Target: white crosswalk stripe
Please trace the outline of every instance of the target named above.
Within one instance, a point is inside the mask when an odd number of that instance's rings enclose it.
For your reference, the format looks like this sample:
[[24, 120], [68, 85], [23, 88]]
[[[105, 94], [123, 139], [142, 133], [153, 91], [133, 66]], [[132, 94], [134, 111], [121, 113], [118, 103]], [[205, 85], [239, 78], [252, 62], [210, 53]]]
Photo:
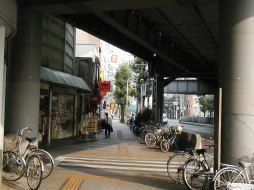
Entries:
[[100, 169], [108, 169], [138, 171], [147, 171], [162, 172], [167, 172], [166, 161], [160, 160], [147, 160], [133, 159], [113, 158], [107, 157], [103, 158], [89, 157], [57, 157], [55, 160], [55, 164], [56, 162], [58, 167], [64, 166], [79, 167], [95, 168]]

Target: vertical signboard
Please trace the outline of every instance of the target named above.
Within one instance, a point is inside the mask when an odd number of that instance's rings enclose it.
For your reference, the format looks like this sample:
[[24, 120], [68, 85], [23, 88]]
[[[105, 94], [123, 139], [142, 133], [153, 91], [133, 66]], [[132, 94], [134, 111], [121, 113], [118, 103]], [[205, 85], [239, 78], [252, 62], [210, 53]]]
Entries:
[[140, 92], [141, 96], [146, 96], [146, 84], [141, 84], [141, 94]]

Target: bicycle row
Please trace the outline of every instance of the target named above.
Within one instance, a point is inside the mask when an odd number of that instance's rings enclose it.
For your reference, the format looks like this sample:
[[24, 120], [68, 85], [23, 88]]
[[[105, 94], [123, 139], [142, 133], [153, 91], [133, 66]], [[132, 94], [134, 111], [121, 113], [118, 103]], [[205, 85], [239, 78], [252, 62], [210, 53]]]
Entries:
[[176, 127], [172, 126], [170, 127], [167, 125], [150, 121], [146, 123], [142, 123], [138, 126], [136, 126], [134, 122], [132, 123], [127, 123], [130, 128], [131, 132], [137, 136], [137, 140], [142, 144], [146, 144], [149, 148], [153, 148], [157, 145], [159, 146], [161, 151], [166, 152], [170, 150], [180, 150], [182, 146], [181, 147], [180, 140], [179, 136], [180, 137], [182, 131], [182, 127], [179, 123]]
[[41, 180], [47, 178], [52, 172], [54, 165], [54, 161], [51, 155], [46, 151], [42, 149], [38, 149], [38, 147], [32, 144], [37, 140], [34, 136], [33, 138], [27, 137], [25, 138], [28, 143], [24, 151], [22, 151], [22, 145], [23, 136], [25, 131], [30, 132], [33, 130], [29, 127], [25, 127], [17, 133], [11, 141], [5, 143], [3, 154], [3, 161], [2, 178], [7, 181], [17, 181], [23, 176], [27, 177], [27, 182], [30, 189], [34, 190], [38, 189], [41, 183]]
[[212, 148], [209, 154], [206, 149], [191, 150], [191, 149], [183, 151], [184, 148], [181, 145], [180, 139], [182, 130], [181, 126], [170, 127], [160, 124], [151, 122], [147, 124], [142, 124], [138, 127], [133, 124], [129, 123], [130, 130], [136, 135], [139, 142], [146, 145], [151, 148], [155, 147], [157, 144], [163, 152], [171, 151], [176, 153], [168, 159], [167, 164], [167, 170], [169, 177], [173, 180], [178, 183], [184, 183], [187, 189], [194, 190], [204, 190], [207, 186], [211, 189], [215, 190], [219, 189], [226, 190], [230, 189], [234, 190], [239, 189], [245, 189], [246, 186], [248, 190], [253, 190], [254, 188], [252, 177], [252, 175], [248, 175], [248, 170], [247, 170], [250, 166], [250, 162], [234, 162], [234, 164], [221, 164], [220, 170], [215, 174], [214, 167], [214, 154]]
[[234, 161], [230, 164], [221, 164], [221, 169], [215, 174], [214, 167], [214, 156], [213, 152], [209, 153], [204, 149], [199, 149], [194, 151], [193, 150], [189, 150], [185, 152], [180, 152], [176, 153], [168, 159], [167, 164], [167, 171], [170, 178], [174, 181], [178, 183], [184, 183], [188, 189], [193, 190], [204, 190], [208, 184], [210, 190], [236, 190], [242, 189], [254, 190], [254, 182], [252, 173], [253, 166], [248, 157], [242, 157], [246, 160], [240, 159]]
[[170, 178], [174, 181], [178, 183], [184, 183], [188, 189], [195, 190], [199, 190], [203, 189], [207, 186], [209, 179], [210, 181], [213, 177], [213, 172], [214, 174], [213, 167], [214, 169], [213, 162], [214, 158], [213, 153], [209, 153], [204, 149], [199, 149], [195, 150], [189, 150], [185, 152], [182, 151], [177, 153], [170, 157], [169, 158], [167, 162], [167, 171]]

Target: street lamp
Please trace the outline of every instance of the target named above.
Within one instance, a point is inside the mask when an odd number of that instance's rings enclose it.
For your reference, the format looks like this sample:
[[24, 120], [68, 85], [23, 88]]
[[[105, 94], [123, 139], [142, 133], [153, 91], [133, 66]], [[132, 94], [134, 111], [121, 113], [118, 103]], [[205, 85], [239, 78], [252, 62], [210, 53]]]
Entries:
[[127, 122], [127, 114], [128, 100], [128, 88], [129, 80], [133, 78], [132, 76], [127, 80], [126, 91], [126, 124]]

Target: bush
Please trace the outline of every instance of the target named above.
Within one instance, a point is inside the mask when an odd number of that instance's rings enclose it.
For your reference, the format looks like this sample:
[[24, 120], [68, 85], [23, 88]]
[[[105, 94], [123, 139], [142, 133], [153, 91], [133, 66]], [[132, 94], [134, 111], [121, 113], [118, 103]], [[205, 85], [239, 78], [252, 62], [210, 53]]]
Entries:
[[151, 109], [147, 108], [142, 112], [139, 112], [136, 117], [135, 120], [135, 125], [139, 125], [143, 122], [144, 123], [146, 123], [152, 120], [154, 120], [153, 111]]

